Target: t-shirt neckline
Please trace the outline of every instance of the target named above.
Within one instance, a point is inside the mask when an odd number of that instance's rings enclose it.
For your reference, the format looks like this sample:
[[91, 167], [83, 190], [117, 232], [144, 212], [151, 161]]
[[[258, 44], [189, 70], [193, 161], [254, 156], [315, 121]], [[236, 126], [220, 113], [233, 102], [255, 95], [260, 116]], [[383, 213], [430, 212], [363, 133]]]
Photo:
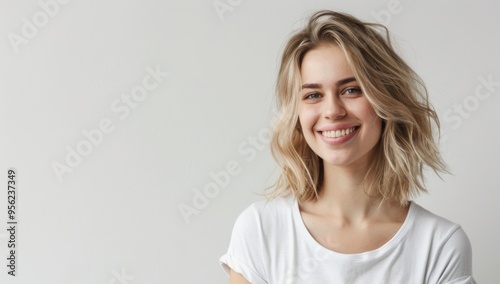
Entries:
[[392, 238], [381, 246], [373, 250], [359, 253], [348, 254], [334, 251], [325, 247], [315, 240], [307, 228], [302, 218], [297, 199], [293, 197], [293, 209], [292, 207], [294, 221], [297, 225], [299, 234], [305, 235], [306, 242], [316, 248], [314, 250], [320, 250], [323, 254], [327, 254], [338, 257], [345, 258], [368, 258], [378, 256], [386, 253], [390, 251], [399, 244], [406, 234], [414, 220], [418, 206], [412, 201], [410, 201], [409, 210], [403, 224]]

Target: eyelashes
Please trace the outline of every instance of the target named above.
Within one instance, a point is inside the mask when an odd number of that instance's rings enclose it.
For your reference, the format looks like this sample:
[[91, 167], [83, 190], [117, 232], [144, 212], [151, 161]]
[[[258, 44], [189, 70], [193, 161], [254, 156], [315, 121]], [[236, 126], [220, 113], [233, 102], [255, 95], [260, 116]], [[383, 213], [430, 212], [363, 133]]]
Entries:
[[345, 89], [343, 93], [344, 95], [344, 93], [353, 94], [361, 94], [362, 92], [361, 88], [357, 87], [352, 87]]
[[319, 93], [314, 92], [316, 93], [311, 93], [306, 95], [303, 99], [307, 100], [308, 99], [316, 99], [321, 98], [322, 95]]
[[[350, 87], [346, 88], [339, 93], [340, 96], [345, 95], [349, 96], [356, 95], [356, 96], [362, 94], [362, 92], [361, 88], [357, 87]], [[311, 100], [318, 99], [323, 97], [323, 94], [319, 92], [313, 92], [306, 94], [303, 98], [303, 100]]]

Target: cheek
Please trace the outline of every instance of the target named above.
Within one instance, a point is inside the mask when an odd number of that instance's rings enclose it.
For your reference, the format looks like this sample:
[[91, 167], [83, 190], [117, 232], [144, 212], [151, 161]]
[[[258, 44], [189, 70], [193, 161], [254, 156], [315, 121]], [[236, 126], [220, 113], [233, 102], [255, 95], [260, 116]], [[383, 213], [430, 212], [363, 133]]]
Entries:
[[303, 131], [307, 131], [311, 129], [314, 125], [316, 121], [316, 111], [313, 110], [313, 108], [305, 106], [306, 107], [300, 107], [299, 110], [299, 118], [300, 124], [303, 130]]
[[357, 105], [352, 111], [358, 114], [358, 117], [366, 122], [371, 123], [380, 122], [380, 119], [376, 113], [374, 109], [368, 101], [367, 101], [362, 104]]
[[311, 106], [308, 106], [304, 107], [300, 107], [299, 110], [299, 121], [301, 128], [302, 137], [304, 138], [306, 143], [310, 146], [314, 138], [314, 136], [313, 129], [316, 122], [315, 113], [310, 107]]
[[363, 120], [365, 120], [372, 130], [373, 135], [380, 137], [382, 133], [382, 119], [377, 115], [375, 111], [371, 105], [368, 105], [363, 111], [364, 115], [365, 113]]
[[369, 125], [373, 126], [372, 127], [377, 129], [381, 127], [381, 120], [379, 116], [373, 111], [374, 112], [369, 112], [366, 114], [365, 121], [367, 121]]
[[298, 131], [303, 138], [306, 138], [307, 136], [307, 131], [308, 127], [307, 124], [305, 124], [303, 119], [299, 116], [299, 126], [300, 126], [298, 130]]

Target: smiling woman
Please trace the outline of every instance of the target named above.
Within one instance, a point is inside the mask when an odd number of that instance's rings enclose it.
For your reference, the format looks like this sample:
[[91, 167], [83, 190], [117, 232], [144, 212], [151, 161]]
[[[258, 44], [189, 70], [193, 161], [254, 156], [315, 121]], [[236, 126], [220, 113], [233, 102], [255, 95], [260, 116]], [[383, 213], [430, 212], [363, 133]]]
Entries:
[[364, 169], [372, 158], [371, 154], [381, 135], [381, 120], [377, 115], [367, 98], [362, 92], [353, 74], [341, 49], [335, 44], [325, 44], [307, 52], [302, 62], [301, 71], [302, 89], [299, 107], [299, 120], [303, 135], [311, 150], [321, 158], [324, 166], [359, 167]]
[[274, 190], [269, 199], [253, 204], [243, 212], [235, 223], [228, 252], [219, 259], [233, 283], [475, 283], [472, 274], [472, 255], [469, 240], [460, 226], [428, 211], [412, 201], [412, 197], [425, 189], [422, 182], [424, 166], [438, 172], [447, 172], [433, 137], [433, 124], [439, 128], [438, 117], [428, 101], [426, 90], [421, 80], [413, 71], [392, 49], [387, 30], [382, 25], [365, 23], [349, 15], [330, 11], [320, 11], [312, 16], [305, 28], [291, 37], [284, 50], [277, 82], [277, 91], [280, 116], [273, 133], [270, 149], [282, 171]]

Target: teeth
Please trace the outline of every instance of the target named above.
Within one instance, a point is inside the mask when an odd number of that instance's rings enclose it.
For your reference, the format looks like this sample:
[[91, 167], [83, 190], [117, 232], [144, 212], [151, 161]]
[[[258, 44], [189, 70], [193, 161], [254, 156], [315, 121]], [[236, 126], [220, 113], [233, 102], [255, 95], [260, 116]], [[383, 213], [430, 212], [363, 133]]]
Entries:
[[347, 135], [351, 133], [355, 130], [355, 126], [351, 128], [345, 129], [333, 131], [324, 131], [323, 130], [322, 135], [328, 138], [338, 138]]

